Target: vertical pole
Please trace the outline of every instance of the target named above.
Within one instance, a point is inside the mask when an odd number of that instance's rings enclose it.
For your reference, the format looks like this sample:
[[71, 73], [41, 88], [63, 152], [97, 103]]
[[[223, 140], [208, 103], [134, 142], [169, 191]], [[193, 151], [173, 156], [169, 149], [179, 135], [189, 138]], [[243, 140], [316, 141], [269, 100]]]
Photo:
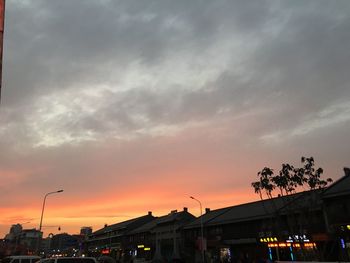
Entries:
[[203, 222], [202, 215], [203, 217], [202, 209], [202, 205], [200, 201], [192, 196], [190, 196], [190, 198], [198, 202], [200, 206], [200, 223], [201, 239], [201, 251], [202, 263], [206, 262], [205, 261], [204, 242], [204, 235], [203, 226]]
[[39, 227], [38, 238], [36, 250], [36, 252], [39, 256], [39, 251], [40, 249], [42, 236], [41, 234], [42, 224], [44, 212], [46, 199], [48, 195], [59, 193], [63, 192], [65, 190], [57, 190], [59, 191], [50, 192], [46, 194], [45, 194], [44, 198], [43, 203], [41, 214], [40, 222]]
[[3, 43], [4, 29], [5, 11], [5, 0], [0, 0], [0, 104], [1, 102], [1, 97], [2, 79], [2, 73], [3, 49]]
[[280, 258], [278, 246], [276, 248], [277, 261], [280, 261]]
[[204, 263], [205, 261], [205, 256], [204, 252], [205, 254], [204, 247], [204, 240], [203, 225], [203, 221], [202, 206], [201, 202], [199, 202], [200, 206], [200, 217], [201, 233], [201, 248], [202, 262]]
[[43, 202], [41, 215], [39, 227], [38, 238], [37, 243], [36, 254], [39, 255], [39, 253], [41, 245], [41, 241], [42, 237], [41, 234], [42, 224], [44, 212], [46, 199], [47, 197], [50, 193], [49, 193], [45, 195]]
[[173, 259], [177, 259], [179, 258], [178, 247], [177, 239], [176, 226], [174, 221], [173, 230]]
[[42, 227], [43, 216], [44, 212], [46, 199], [48, 195], [49, 194], [46, 194], [43, 201], [42, 209], [40, 221], [39, 227], [39, 231], [41, 231]]

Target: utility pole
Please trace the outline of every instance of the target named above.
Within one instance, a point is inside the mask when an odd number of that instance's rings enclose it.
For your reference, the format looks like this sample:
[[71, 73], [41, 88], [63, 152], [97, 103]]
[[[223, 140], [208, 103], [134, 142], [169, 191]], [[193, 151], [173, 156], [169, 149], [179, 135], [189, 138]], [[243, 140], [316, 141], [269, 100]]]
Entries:
[[1, 102], [1, 97], [2, 79], [2, 73], [3, 49], [3, 43], [4, 29], [5, 11], [5, 0], [0, 0], [0, 104]]
[[204, 241], [203, 224], [203, 218], [202, 209], [202, 205], [201, 201], [192, 196], [189, 197], [199, 203], [200, 209], [200, 225], [201, 237], [200, 241], [201, 240], [200, 244], [202, 260], [202, 263], [205, 263], [205, 256], [204, 245]]

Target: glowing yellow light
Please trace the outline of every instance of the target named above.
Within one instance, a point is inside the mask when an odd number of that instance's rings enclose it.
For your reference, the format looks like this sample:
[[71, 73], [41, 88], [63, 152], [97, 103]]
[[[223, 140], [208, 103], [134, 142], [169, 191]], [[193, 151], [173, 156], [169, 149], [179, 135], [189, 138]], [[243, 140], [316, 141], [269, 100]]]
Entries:
[[284, 243], [281, 243], [280, 242], [279, 247], [285, 247], [288, 246]]
[[278, 244], [268, 244], [268, 246], [269, 248], [278, 247]]
[[348, 225], [346, 226], [349, 231], [350, 229], [350, 225]]
[[264, 242], [263, 238], [260, 238], [260, 242]]
[[140, 245], [136, 246], [139, 248], [144, 248], [144, 245]]
[[292, 245], [289, 243], [278, 243], [278, 246], [281, 247], [289, 247]]
[[278, 241], [276, 237], [274, 237], [274, 241], [278, 242], [276, 241]]
[[146, 247], [145, 246], [144, 251], [150, 251], [152, 249], [148, 247]]
[[316, 247], [316, 243], [304, 243], [304, 247]]

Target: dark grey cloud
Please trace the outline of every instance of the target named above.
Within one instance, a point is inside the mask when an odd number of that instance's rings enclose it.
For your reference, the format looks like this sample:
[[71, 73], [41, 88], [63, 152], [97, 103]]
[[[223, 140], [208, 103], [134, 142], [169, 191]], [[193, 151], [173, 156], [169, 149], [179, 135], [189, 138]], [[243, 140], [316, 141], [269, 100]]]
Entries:
[[188, 50], [195, 53], [199, 56], [209, 46], [216, 45], [217, 41], [232, 30], [236, 31], [257, 30], [253, 28], [261, 25], [263, 20], [267, 15], [269, 8], [265, 2], [245, 4], [242, 0], [229, 5], [226, 1], [210, 2], [194, 1], [190, 3], [186, 1], [149, 1], [145, 2], [135, 1], [83, 1], [39, 1], [25, 5], [19, 2], [8, 3], [6, 27], [5, 80], [8, 87], [6, 91], [7, 100], [21, 103], [24, 96], [27, 101], [32, 97], [36, 97], [42, 94], [39, 90], [62, 89], [68, 88], [77, 83], [87, 84], [109, 82], [111, 78], [110, 74], [124, 73], [122, 69], [135, 60], [140, 61], [148, 66], [162, 62], [170, 54], [175, 53], [179, 50]]
[[[98, 134], [117, 128], [123, 131], [136, 131], [146, 126], [181, 124], [218, 118], [219, 113], [239, 115], [247, 111], [257, 111], [261, 108], [270, 109], [262, 123], [271, 122], [280, 124], [281, 129], [288, 129], [303, 121], [303, 115], [316, 114], [323, 109], [349, 96], [347, 69], [349, 65], [349, 7], [345, 0], [335, 3], [311, 1], [307, 4], [301, 1], [282, 3], [278, 1], [218, 1], [214, 2], [196, 1], [189, 3], [185, 1], [85, 1], [38, 1], [28, 4], [16, 1], [8, 5], [5, 65], [5, 106], [10, 108], [5, 114], [7, 122], [21, 123], [30, 121], [23, 115], [34, 109], [39, 110], [34, 104], [40, 97], [50, 95], [53, 100], [60, 90], [82, 90], [96, 86], [97, 92], [102, 84], [111, 87], [110, 91], [101, 91], [104, 105], [96, 105], [96, 111], [87, 114], [79, 103], [70, 103], [68, 114], [57, 116], [57, 130], [67, 130], [73, 137], [87, 130]], [[211, 64], [215, 51], [219, 57], [222, 42], [238, 39], [242, 43], [223, 50], [227, 59], [226, 66], [218, 70], [215, 77], [190, 89], [184, 84], [157, 82], [152, 89], [145, 83], [124, 91], [121, 81], [129, 71], [135, 70], [130, 65], [135, 62], [148, 75], [147, 69], [153, 69], [153, 74], [167, 65], [172, 65], [159, 73], [163, 75], [178, 66], [173, 59], [178, 56], [186, 61], [186, 54], [191, 54], [193, 59], [200, 58], [208, 62], [201, 66], [203, 70], [216, 66]], [[25, 127], [23, 133], [30, 136]], [[195, 75], [199, 71], [188, 72]]]
[[[277, 169], [280, 163], [290, 161], [297, 164], [301, 155], [313, 155], [332, 176], [346, 163], [349, 152], [345, 144], [350, 118], [349, 62], [350, 58], [350, 1], [202, 1], [110, 1], [46, 0], [24, 1], [7, 1], [4, 65], [4, 80], [0, 118], [0, 148], [0, 171], [2, 176], [8, 178], [15, 174], [17, 179], [0, 184], [1, 195], [10, 195], [13, 188], [25, 189], [30, 196], [36, 196], [38, 192], [53, 185], [65, 188], [71, 197], [78, 191], [75, 202], [82, 201], [85, 192], [90, 192], [92, 196], [102, 196], [104, 191], [109, 192], [114, 184], [134, 189], [133, 183], [143, 177], [150, 184], [157, 181], [167, 183], [184, 181], [189, 185], [200, 178], [204, 182], [194, 190], [211, 191], [232, 187], [245, 187], [254, 177], [258, 168], [269, 165]], [[214, 184], [210, 178], [201, 178], [202, 167], [218, 178]], [[19, 196], [2, 203], [9, 207], [21, 201]], [[106, 184], [102, 178], [110, 182], [106, 190]], [[194, 174], [182, 177], [173, 175]]]

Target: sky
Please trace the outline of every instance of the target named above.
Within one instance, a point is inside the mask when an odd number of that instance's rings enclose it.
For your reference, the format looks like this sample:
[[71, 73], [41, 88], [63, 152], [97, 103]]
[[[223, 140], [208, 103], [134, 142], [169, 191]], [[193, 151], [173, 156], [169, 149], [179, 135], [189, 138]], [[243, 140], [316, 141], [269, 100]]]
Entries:
[[2, 94], [0, 112], [0, 237], [8, 233], [11, 224], [22, 223], [24, 228], [38, 228], [44, 194], [64, 188], [63, 193], [48, 195], [43, 221], [44, 235], [61, 232], [78, 233], [81, 226], [92, 226], [95, 231], [107, 225], [144, 215], [151, 210], [156, 217], [187, 206], [196, 217], [200, 214], [198, 203], [188, 197], [193, 195], [206, 207], [213, 209], [259, 200], [250, 185], [257, 177], [257, 172], [266, 166], [278, 171], [284, 162], [299, 166], [301, 156], [314, 156], [317, 166], [325, 170], [324, 176], [338, 180], [343, 174], [343, 166], [349, 166], [350, 96], [350, 0], [296, 0], [292, 1], [238, 0], [233, 1], [185, 0], [12, 0], [6, 2]]

